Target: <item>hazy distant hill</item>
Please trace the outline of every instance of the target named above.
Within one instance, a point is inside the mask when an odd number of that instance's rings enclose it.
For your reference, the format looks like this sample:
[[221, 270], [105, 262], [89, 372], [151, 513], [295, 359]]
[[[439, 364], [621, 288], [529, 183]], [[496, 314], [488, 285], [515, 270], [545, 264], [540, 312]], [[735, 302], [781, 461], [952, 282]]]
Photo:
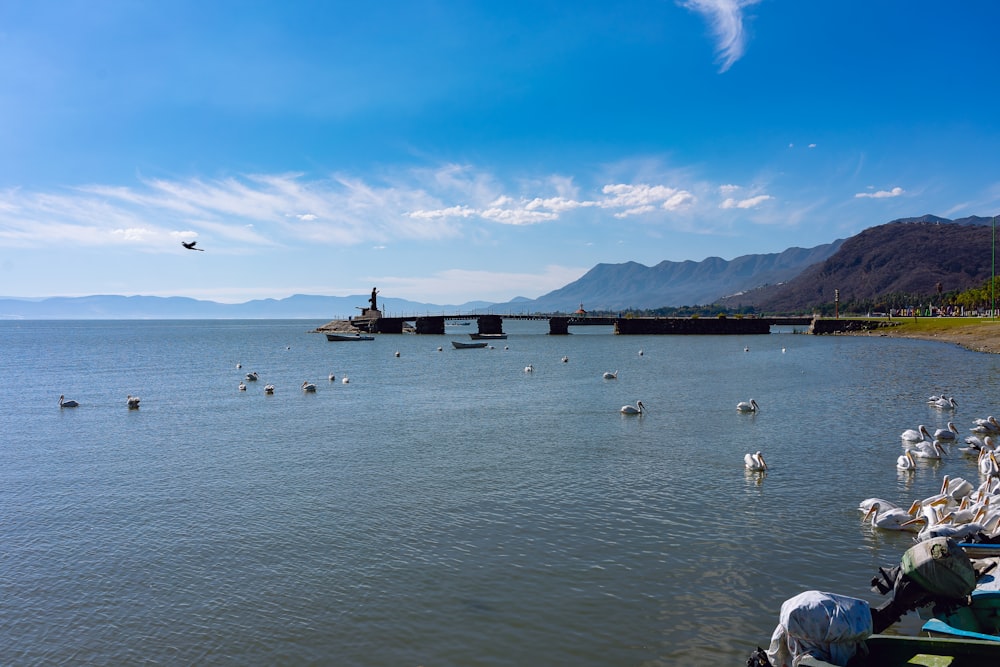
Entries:
[[[325, 321], [360, 314], [359, 308], [368, 304], [368, 294], [343, 297], [296, 295], [283, 299], [255, 300], [239, 304], [227, 304], [181, 297], [126, 296], [101, 295], [82, 297], [57, 297], [35, 300], [0, 298], [0, 319], [316, 319]], [[467, 313], [488, 308], [490, 303], [480, 301], [444, 306], [391, 298], [379, 298], [379, 307], [388, 315]]]
[[[573, 312], [582, 303], [587, 310], [614, 310], [653, 308], [714, 303], [726, 295], [792, 279], [808, 267], [833, 255], [844, 241], [838, 240], [812, 249], [791, 248], [779, 253], [742, 256], [729, 261], [714, 256], [699, 262], [689, 261], [680, 262], [664, 261], [652, 267], [633, 262], [621, 264], [599, 264], [573, 283], [535, 299], [517, 304], [517, 308], [523, 311], [556, 312]], [[504, 312], [505, 304], [497, 307], [498, 312]]]
[[834, 255], [806, 270], [789, 282], [725, 299], [729, 306], [752, 305], [766, 312], [783, 312], [807, 310], [816, 305], [833, 302], [835, 289], [840, 289], [840, 301], [863, 300], [896, 293], [934, 296], [939, 282], [943, 291], [959, 291], [978, 286], [990, 278], [992, 271], [992, 231], [990, 218], [967, 218], [951, 221], [933, 216], [896, 221], [868, 229], [846, 240]]

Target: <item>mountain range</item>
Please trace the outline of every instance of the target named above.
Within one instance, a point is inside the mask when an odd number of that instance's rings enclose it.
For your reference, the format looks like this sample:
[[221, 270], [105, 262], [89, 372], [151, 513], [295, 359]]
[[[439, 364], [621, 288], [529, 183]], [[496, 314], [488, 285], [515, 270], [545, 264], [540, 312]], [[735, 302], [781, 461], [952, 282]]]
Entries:
[[[955, 220], [929, 215], [900, 219], [868, 229], [854, 236], [811, 248], [790, 248], [780, 253], [747, 255], [728, 261], [714, 256], [701, 261], [661, 262], [651, 267], [634, 262], [598, 265], [572, 283], [535, 299], [519, 297], [505, 304], [476, 301], [453, 305], [439, 305], [392, 298], [380, 298], [380, 307], [385, 315], [571, 312], [582, 306], [591, 311], [615, 311], [717, 303], [735, 307], [751, 305], [765, 312], [805, 311], [817, 304], [833, 302], [833, 289], [840, 289], [840, 300], [871, 299], [890, 293], [933, 294], [940, 283], [944, 291], [964, 290], [989, 280], [992, 269], [991, 218], [973, 216]], [[346, 319], [368, 303], [368, 295], [332, 296], [296, 295], [283, 299], [266, 299], [230, 304], [180, 297], [99, 295], [83, 297], [54, 297], [42, 299], [0, 298], [0, 319]]]

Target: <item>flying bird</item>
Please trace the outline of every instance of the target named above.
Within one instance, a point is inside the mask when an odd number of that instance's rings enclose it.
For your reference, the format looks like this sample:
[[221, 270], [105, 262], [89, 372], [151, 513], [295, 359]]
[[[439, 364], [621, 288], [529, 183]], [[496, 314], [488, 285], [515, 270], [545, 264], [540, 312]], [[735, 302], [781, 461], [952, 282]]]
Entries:
[[195, 248], [197, 241], [185, 242], [182, 241], [182, 246], [187, 249], [191, 250], [204, 251], [202, 248]]

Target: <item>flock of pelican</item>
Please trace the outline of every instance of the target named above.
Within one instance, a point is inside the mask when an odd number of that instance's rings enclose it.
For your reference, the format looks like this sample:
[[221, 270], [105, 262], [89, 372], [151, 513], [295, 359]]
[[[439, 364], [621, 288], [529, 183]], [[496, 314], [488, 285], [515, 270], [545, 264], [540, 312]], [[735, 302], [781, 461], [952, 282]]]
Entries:
[[[918, 541], [941, 536], [963, 539], [979, 534], [989, 538], [1000, 536], [1000, 473], [994, 437], [1000, 435], [1000, 423], [993, 416], [974, 420], [970, 429], [973, 434], [962, 438], [954, 421], [948, 421], [946, 429], [938, 429], [932, 434], [925, 424], [901, 433], [903, 452], [897, 459], [897, 469], [903, 472], [915, 470], [919, 459], [940, 459], [949, 455], [945, 445], [953, 445], [963, 455], [976, 458], [979, 485], [963, 478], [945, 475], [940, 491], [929, 497], [913, 501], [906, 509], [882, 498], [869, 498], [859, 503], [859, 511], [863, 513], [862, 523], [868, 522], [876, 529], [914, 532]], [[930, 396], [927, 402], [930, 406], [948, 411], [955, 411], [959, 405], [952, 396]]]

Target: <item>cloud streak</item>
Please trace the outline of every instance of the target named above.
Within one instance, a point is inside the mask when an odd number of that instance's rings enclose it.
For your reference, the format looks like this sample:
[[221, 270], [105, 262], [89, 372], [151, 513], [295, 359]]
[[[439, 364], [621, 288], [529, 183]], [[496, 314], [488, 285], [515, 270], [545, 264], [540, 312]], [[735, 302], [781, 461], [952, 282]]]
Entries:
[[873, 192], [855, 194], [855, 198], [870, 198], [874, 199], [893, 198], [903, 195], [906, 191], [902, 188], [897, 186], [888, 191], [884, 190], [881, 190]]
[[681, 6], [701, 14], [708, 22], [716, 41], [716, 49], [721, 73], [726, 71], [744, 55], [747, 39], [743, 21], [743, 8], [756, 4], [760, 0], [683, 0]]

